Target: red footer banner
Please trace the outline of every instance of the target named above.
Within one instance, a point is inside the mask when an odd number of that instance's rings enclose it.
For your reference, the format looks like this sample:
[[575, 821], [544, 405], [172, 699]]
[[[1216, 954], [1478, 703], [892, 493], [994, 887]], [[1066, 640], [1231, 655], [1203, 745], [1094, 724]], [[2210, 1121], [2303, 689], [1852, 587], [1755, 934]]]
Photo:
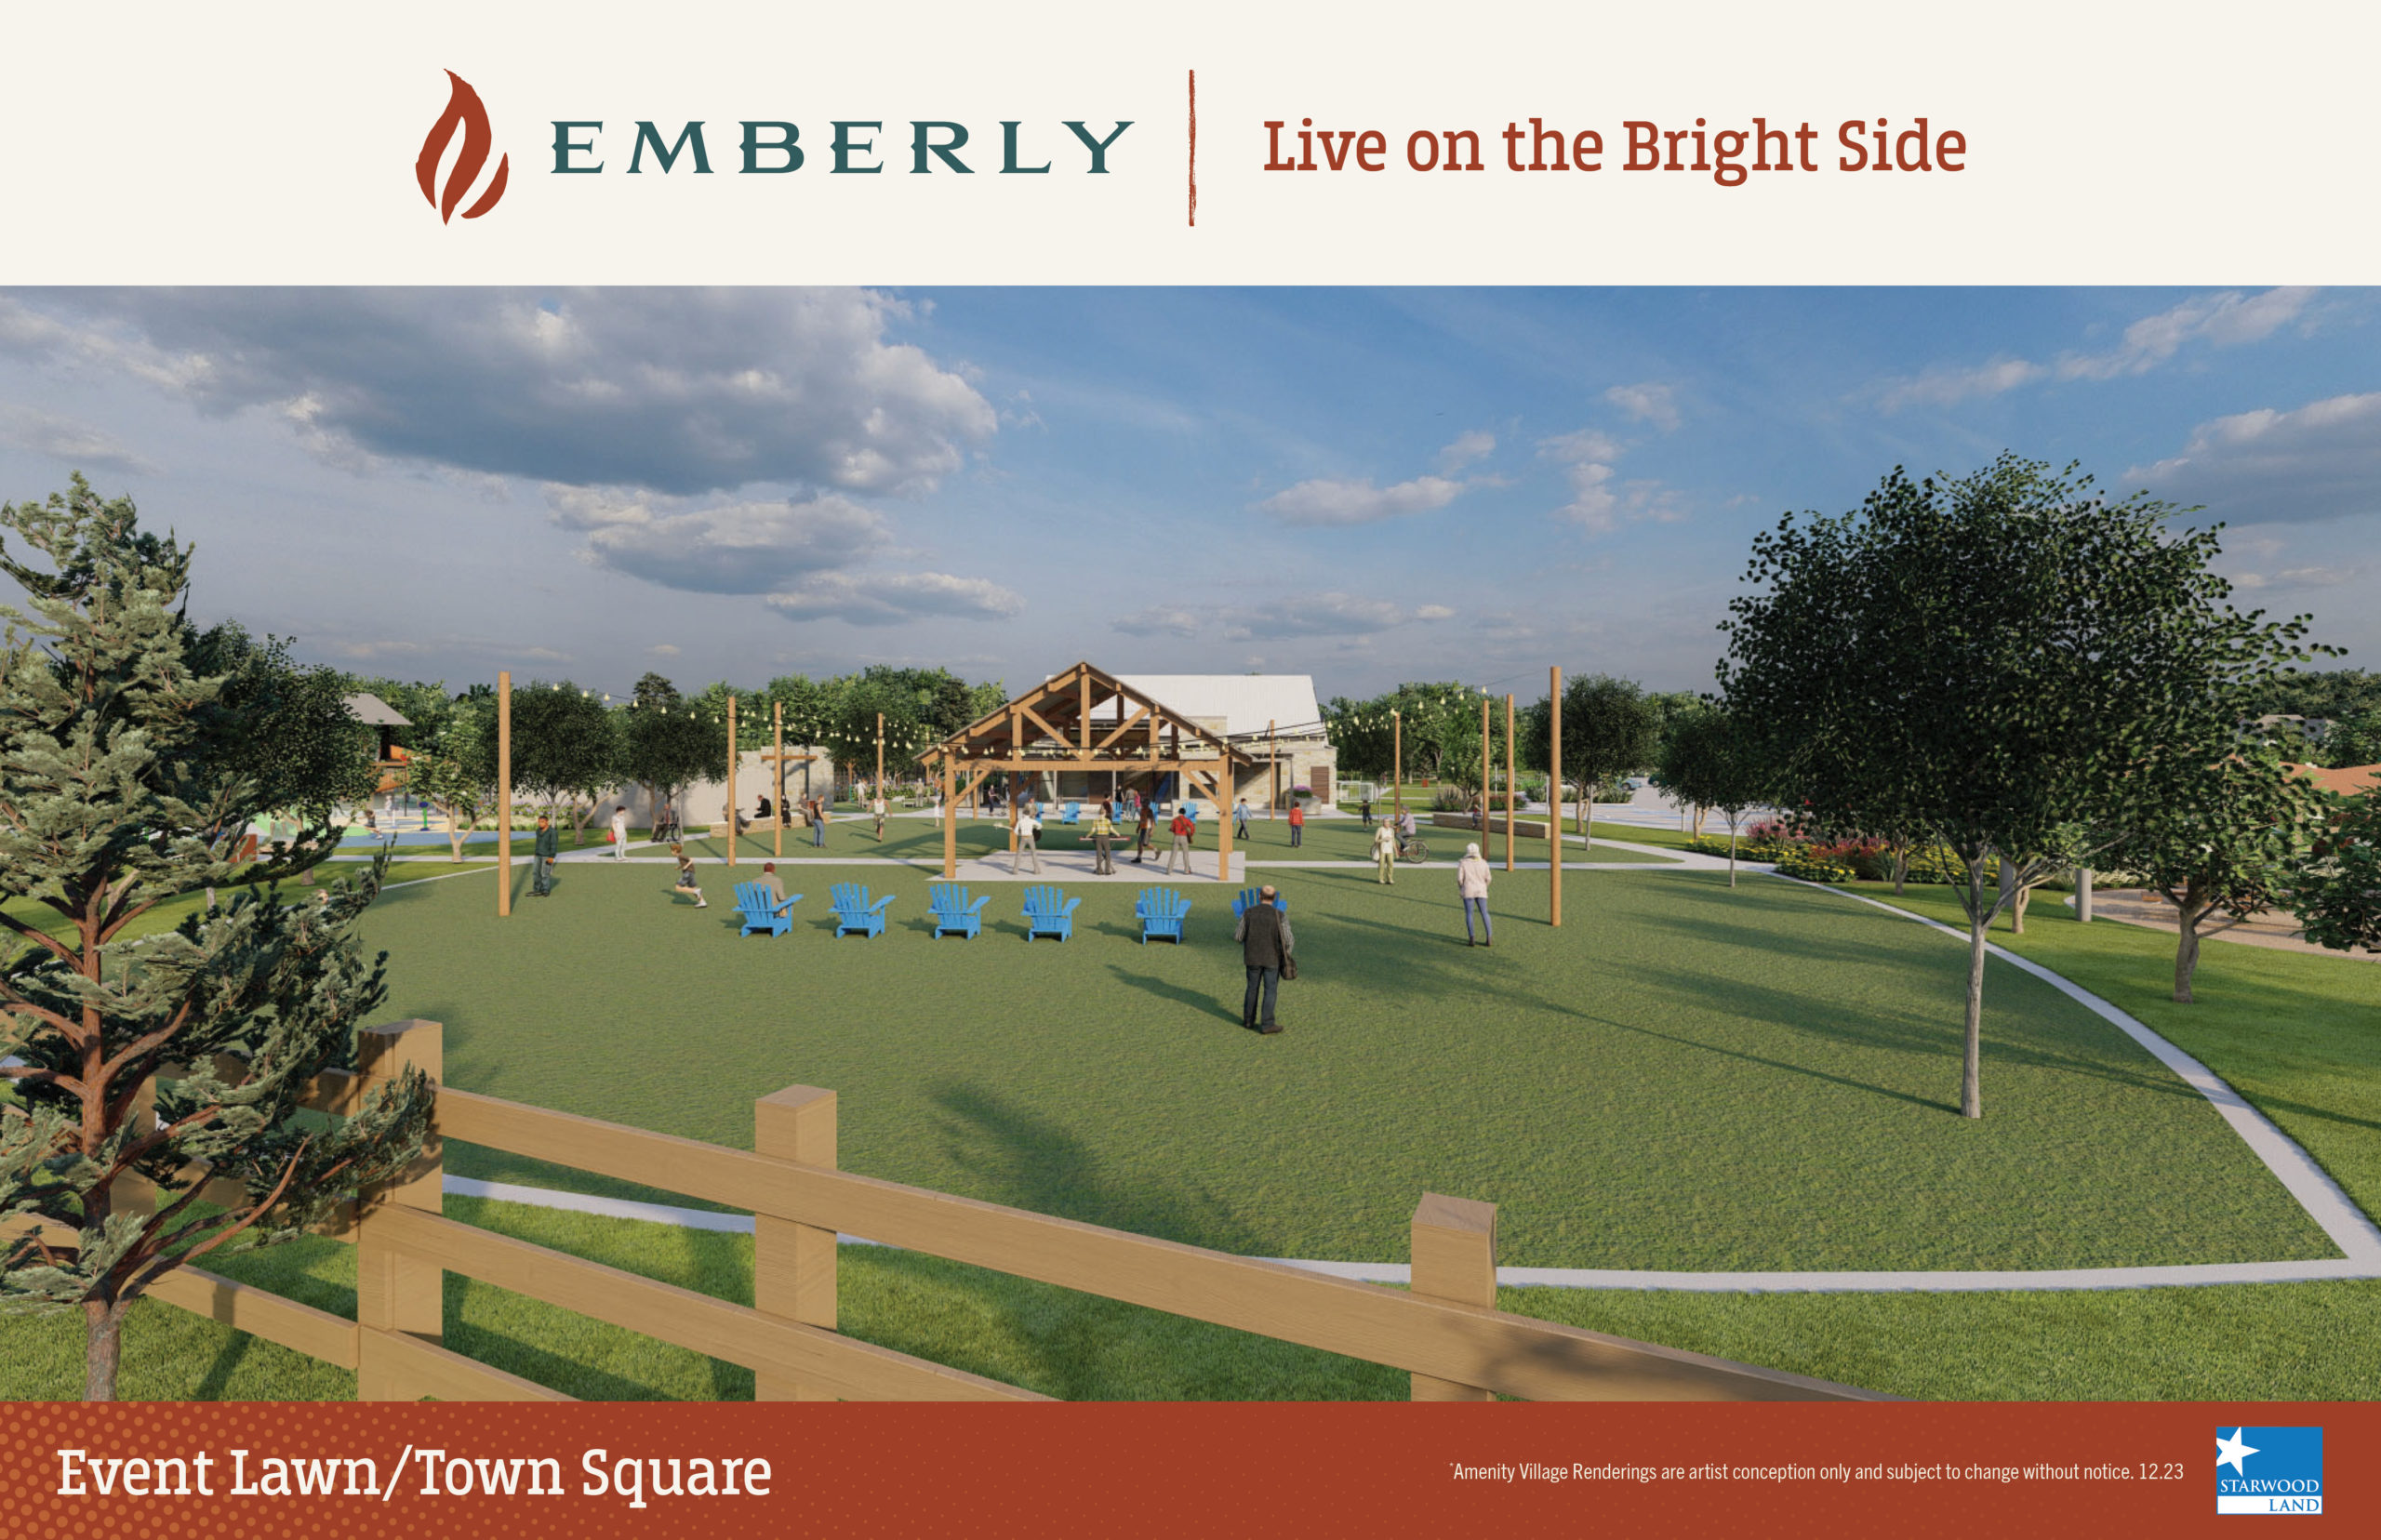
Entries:
[[967, 1533], [971, 1535], [1528, 1534], [1595, 1529], [1630, 1534], [2192, 1533], [2248, 1514], [2307, 1517], [2362, 1534], [2381, 1532], [2372, 1481], [2381, 1467], [2381, 1410], [2369, 1403], [1229, 1405], [630, 1404], [12, 1404], [0, 1416], [0, 1533], [69, 1537], [622, 1536]]

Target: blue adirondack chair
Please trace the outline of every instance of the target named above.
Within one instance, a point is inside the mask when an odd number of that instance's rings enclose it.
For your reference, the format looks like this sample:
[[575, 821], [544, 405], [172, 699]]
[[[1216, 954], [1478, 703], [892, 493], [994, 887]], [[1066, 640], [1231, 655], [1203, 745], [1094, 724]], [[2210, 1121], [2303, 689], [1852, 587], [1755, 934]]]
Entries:
[[930, 886], [930, 912], [934, 922], [936, 937], [953, 933], [966, 938], [979, 937], [982, 913], [990, 902], [989, 896], [978, 896], [971, 901], [965, 886], [938, 883]]
[[1069, 825], [1079, 824], [1081, 816], [1081, 803], [1077, 802], [1068, 802], [1063, 810], [1062, 822]]
[[1083, 901], [1081, 897], [1068, 898], [1055, 886], [1038, 884], [1025, 889], [1023, 913], [1026, 923], [1028, 943], [1038, 936], [1047, 936], [1061, 939], [1071, 938], [1074, 913]]
[[743, 936], [763, 931], [774, 936], [787, 935], [791, 929], [790, 909], [804, 896], [791, 894], [779, 902], [766, 883], [752, 882], [735, 884], [737, 905], [743, 915]]
[[1177, 890], [1162, 888], [1143, 889], [1136, 904], [1136, 915], [1141, 922], [1141, 945], [1152, 937], [1169, 937], [1178, 945], [1185, 939], [1184, 924], [1191, 907], [1190, 901]]
[[865, 884], [840, 883], [831, 886], [831, 905], [837, 919], [837, 937], [856, 933], [867, 936], [882, 936], [885, 929], [885, 910], [895, 899], [891, 895], [871, 901], [869, 889]]
[[[1236, 921], [1258, 902], [1258, 889], [1251, 888], [1241, 890], [1232, 901], [1231, 908]], [[1286, 896], [1277, 893], [1273, 902], [1278, 910], [1286, 913], [1287, 907]]]

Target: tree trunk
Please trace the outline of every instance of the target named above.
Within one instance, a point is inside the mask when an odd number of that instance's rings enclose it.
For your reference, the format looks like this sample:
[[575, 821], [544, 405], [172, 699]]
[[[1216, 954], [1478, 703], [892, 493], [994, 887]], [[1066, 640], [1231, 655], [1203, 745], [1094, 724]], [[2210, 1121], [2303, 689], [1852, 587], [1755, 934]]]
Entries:
[[2011, 903], [2012, 929], [2013, 934], [2023, 935], [2025, 915], [2033, 889], [2030, 885], [2018, 887]]
[[1892, 850], [1892, 868], [1894, 882], [1894, 893], [1896, 897], [1903, 896], [1909, 862], [1909, 846], [1905, 843], [1896, 843]]
[[99, 1301], [86, 1301], [84, 1306], [86, 1324], [86, 1387], [84, 1399], [87, 1401], [114, 1401], [121, 1351], [121, 1307]]
[[2014, 899], [2015, 874], [2013, 862], [2004, 854], [2000, 862], [1997, 907], [2010, 911], [2013, 932], [2017, 928]]
[[1982, 996], [1989, 911], [1985, 906], [1981, 861], [1970, 866], [1970, 953], [1965, 1002], [1964, 1042], [1961, 1096], [1961, 1115], [1972, 1119], [1981, 1119], [1980, 1055]]
[[2205, 885], [2194, 879], [2186, 884], [2176, 903], [2178, 928], [2178, 941], [2175, 970], [2174, 1001], [2179, 1003], [2195, 1003], [2191, 986], [2200, 954], [2199, 923], [2212, 908]]
[[1737, 831], [1732, 819], [1730, 835], [1729, 873], [1729, 884], [1732, 890], [1736, 886], [1736, 863]]

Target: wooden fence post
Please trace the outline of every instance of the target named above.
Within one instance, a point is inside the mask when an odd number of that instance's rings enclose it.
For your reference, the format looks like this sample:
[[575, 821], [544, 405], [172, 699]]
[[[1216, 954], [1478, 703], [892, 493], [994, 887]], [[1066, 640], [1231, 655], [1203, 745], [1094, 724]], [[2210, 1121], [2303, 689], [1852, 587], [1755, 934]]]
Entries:
[[[382, 1205], [393, 1204], [438, 1215], [442, 1209], [443, 1161], [440, 1135], [434, 1118], [419, 1158], [406, 1172], [359, 1201], [355, 1230], [358, 1327], [357, 1399], [361, 1401], [412, 1401], [422, 1396], [393, 1354], [377, 1345], [375, 1331], [400, 1333], [438, 1345], [443, 1337], [443, 1269], [433, 1263], [406, 1255], [380, 1241], [371, 1215]], [[443, 1026], [435, 1022], [406, 1019], [363, 1030], [358, 1036], [358, 1097], [413, 1066], [421, 1069], [434, 1082], [443, 1081]]]
[[[1411, 1225], [1411, 1290], [1413, 1294], [1493, 1308], [1496, 1303], [1496, 1204], [1426, 1193], [1417, 1205]], [[1484, 1401], [1496, 1399], [1492, 1391], [1416, 1373], [1411, 1375], [1412, 1401]]]
[[[833, 1331], [837, 1324], [836, 1232], [756, 1214], [754, 1260], [754, 1308], [761, 1313]], [[838, 1165], [836, 1095], [832, 1091], [796, 1084], [755, 1102], [755, 1153], [832, 1169]], [[755, 1372], [755, 1401], [823, 1401], [838, 1399], [830, 1390], [782, 1375]]]

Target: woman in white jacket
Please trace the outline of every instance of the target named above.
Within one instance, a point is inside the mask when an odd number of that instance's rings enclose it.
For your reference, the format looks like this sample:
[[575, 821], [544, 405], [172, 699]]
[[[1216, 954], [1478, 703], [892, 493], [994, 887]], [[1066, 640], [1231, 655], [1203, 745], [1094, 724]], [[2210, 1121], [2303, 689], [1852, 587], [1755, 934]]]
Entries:
[[[1486, 907], [1486, 899], [1492, 876], [1490, 865], [1483, 856], [1480, 844], [1467, 843], [1465, 855], [1456, 867], [1457, 884], [1463, 906], [1468, 945], [1493, 946], [1493, 930]], [[1479, 916], [1482, 938], [1475, 939], [1472, 922], [1475, 909]]]

